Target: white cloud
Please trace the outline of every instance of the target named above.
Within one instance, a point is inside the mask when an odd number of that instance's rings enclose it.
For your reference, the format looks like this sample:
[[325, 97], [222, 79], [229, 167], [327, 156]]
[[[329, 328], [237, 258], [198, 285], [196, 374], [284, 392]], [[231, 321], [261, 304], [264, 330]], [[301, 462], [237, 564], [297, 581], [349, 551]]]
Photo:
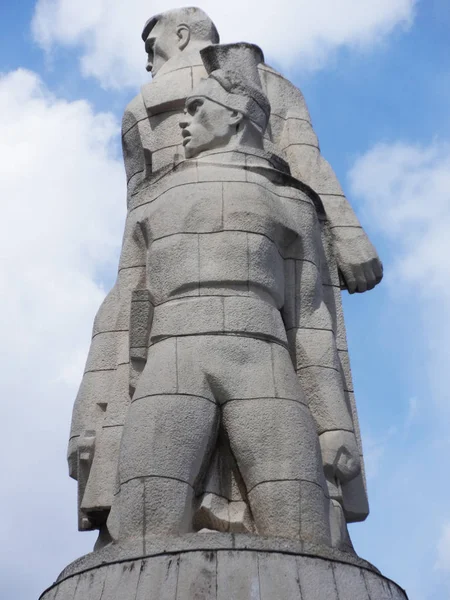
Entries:
[[[22, 599], [34, 597], [57, 576], [57, 569], [88, 549], [90, 538], [76, 535], [76, 489], [67, 476], [65, 456], [71, 409], [87, 353], [93, 317], [104, 295], [101, 283], [102, 272], [108, 267], [120, 241], [125, 204], [125, 185], [122, 164], [116, 157], [118, 125], [112, 115], [95, 113], [86, 101], [68, 102], [54, 97], [34, 73], [19, 70], [0, 77], [0, 196], [2, 204], [0, 227], [0, 279], [2, 303], [0, 326], [2, 333], [2, 481], [0, 539], [4, 540], [0, 562], [0, 597]], [[68, 531], [73, 531], [73, 541], [68, 540]], [[27, 567], [27, 577], [23, 577], [23, 564]]]
[[403, 304], [404, 310], [413, 304], [421, 318], [421, 323], [417, 323], [417, 317], [411, 325], [416, 345], [421, 343], [429, 376], [431, 400], [436, 399], [442, 407], [450, 408], [449, 399], [450, 379], [448, 367], [450, 363], [450, 322], [448, 318], [450, 311], [450, 142], [437, 140], [427, 146], [415, 145], [403, 143], [379, 144], [357, 160], [350, 174], [350, 185], [353, 195], [359, 198], [363, 210], [366, 214], [364, 220], [384, 235], [389, 244], [392, 263], [387, 265], [387, 280], [397, 301]]
[[[224, 42], [245, 40], [261, 45], [269, 59], [287, 69], [300, 65], [307, 68], [320, 66], [335, 49], [345, 46], [365, 46], [377, 43], [397, 26], [407, 27], [412, 21], [417, 0], [321, 0], [314, 2], [307, 0], [280, 0], [276, 3], [265, 0], [231, 0], [221, 3], [216, 0], [199, 0], [196, 4], [207, 11], [216, 23]], [[140, 33], [145, 22], [151, 15], [180, 6], [179, 0], [126, 0], [38, 0], [33, 22], [33, 29], [36, 40], [45, 48], [50, 49], [56, 45], [82, 47], [81, 64], [84, 75], [97, 77], [105, 87], [135, 86], [145, 81], [145, 58]]]

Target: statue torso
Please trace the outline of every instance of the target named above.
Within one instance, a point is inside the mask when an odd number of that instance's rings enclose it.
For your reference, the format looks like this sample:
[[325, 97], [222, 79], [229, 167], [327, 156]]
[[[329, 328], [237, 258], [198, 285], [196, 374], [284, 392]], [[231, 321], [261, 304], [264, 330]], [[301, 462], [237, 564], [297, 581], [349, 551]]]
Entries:
[[243, 168], [238, 163], [249, 159], [244, 155], [234, 155], [228, 164], [214, 156], [198, 161], [187, 161], [159, 181], [141, 190], [135, 196], [132, 211], [146, 241], [147, 251], [146, 262], [148, 278], [147, 285], [156, 306], [165, 305], [166, 312], [175, 301], [179, 310], [182, 302], [188, 312], [204, 309], [207, 314], [220, 314], [210, 304], [221, 298], [235, 298], [237, 310], [242, 311], [244, 306], [253, 306], [256, 317], [263, 309], [270, 312], [277, 323], [266, 327], [268, 332], [276, 329], [273, 335], [278, 338], [284, 333], [279, 312], [284, 304], [286, 283], [285, 279], [286, 261], [301, 259], [305, 252], [304, 226], [307, 221], [314, 223], [317, 219], [313, 202], [305, 193], [274, 181], [280, 175], [265, 162], [255, 158], [260, 167]]

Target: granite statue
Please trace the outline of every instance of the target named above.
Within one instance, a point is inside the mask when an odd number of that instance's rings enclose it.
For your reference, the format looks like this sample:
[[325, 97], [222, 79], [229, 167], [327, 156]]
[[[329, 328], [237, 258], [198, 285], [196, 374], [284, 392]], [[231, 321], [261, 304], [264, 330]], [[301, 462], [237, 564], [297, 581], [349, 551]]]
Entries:
[[[345, 197], [330, 167], [320, 154], [318, 145], [302, 95], [290, 82], [261, 62], [258, 68], [261, 89], [272, 106], [264, 137], [264, 146], [275, 156], [282, 156], [293, 175], [316, 191], [320, 199], [321, 227], [327, 268], [323, 269], [324, 295], [332, 319], [338, 354], [334, 371], [318, 363], [308, 371], [320, 370], [324, 377], [310, 377], [312, 394], [327, 395], [327, 387], [340, 386], [352, 414], [351, 432], [355, 433], [360, 461], [362, 453], [352, 387], [342, 310], [340, 286], [343, 278], [350, 292], [371, 289], [382, 277], [382, 268], [377, 255]], [[79, 529], [100, 528], [100, 541], [110, 539], [105, 526], [114, 493], [119, 448], [129, 398], [127, 343], [132, 279], [137, 269], [121, 267], [116, 285], [107, 297], [96, 318], [90, 355], [75, 407], [69, 449], [70, 474], [79, 480]], [[128, 204], [143, 181], [154, 181], [184, 159], [184, 150], [179, 130], [179, 116], [184, 109], [185, 99], [206, 73], [199, 51], [220, 40], [216, 28], [201, 9], [188, 8], [165, 13], [149, 20], [142, 34], [148, 58], [147, 68], [155, 77], [126, 108], [123, 124], [123, 145], [128, 184]], [[328, 478], [334, 496], [343, 505], [347, 521], [362, 520], [369, 514], [363, 472], [354, 479], [333, 487], [333, 477]], [[327, 432], [321, 441], [324, 449], [326, 437], [333, 434]], [[79, 461], [80, 454], [88, 459]]]
[[[331, 370], [339, 363], [330, 315], [323, 299], [320, 227], [314, 202], [264, 148], [263, 135], [270, 116], [270, 104], [258, 84], [257, 64], [263, 61], [260, 50], [243, 44], [207, 47], [201, 53], [209, 77], [194, 88], [180, 122], [186, 159], [156, 183], [144, 183], [136, 190], [130, 208], [120, 267], [135, 270], [135, 288], [130, 325], [130, 365], [142, 363], [124, 425], [119, 461], [118, 488], [109, 521], [109, 530], [118, 541], [140, 535], [188, 533], [195, 529], [195, 512], [204, 494], [214, 494], [232, 503], [232, 486], [215, 489], [207, 474], [219, 438], [225, 439], [234, 463], [230, 469], [241, 486], [239, 501], [248, 505], [249, 529], [262, 534], [330, 543], [328, 497], [319, 445], [326, 447], [335, 476], [345, 483], [360, 472], [359, 453], [350, 411], [337, 378], [324, 388], [313, 382], [307, 368], [317, 366], [317, 356], [327, 356]], [[291, 354], [302, 364], [296, 374]], [[213, 529], [213, 518], [199, 523]], [[315, 396], [307, 397], [308, 387], [315, 386]], [[119, 527], [112, 523], [119, 517]]]
[[[79, 530], [100, 530], [94, 553], [69, 566], [49, 593], [66, 585], [62, 600], [129, 598], [278, 598], [350, 600], [406, 599], [404, 592], [355, 555], [346, 524], [367, 518], [368, 505], [361, 440], [351, 378], [341, 298], [343, 288], [352, 293], [370, 290], [382, 280], [382, 264], [319, 147], [302, 94], [291, 82], [265, 64], [262, 49], [249, 43], [221, 44], [216, 26], [200, 8], [182, 8], [150, 18], [142, 33], [151, 80], [128, 106], [123, 119], [122, 141], [127, 181], [127, 215], [117, 281], [96, 315], [88, 361], [74, 408], [68, 455], [70, 475], [78, 481]], [[271, 591], [263, 594], [260, 571], [261, 553], [270, 555]], [[219, 581], [222, 572], [230, 574], [221, 593]], [[338, 583], [339, 562], [347, 575]], [[230, 593], [231, 578], [235, 579], [238, 591]], [[145, 577], [132, 574], [136, 564]], [[169, 574], [176, 569], [176, 586]]]

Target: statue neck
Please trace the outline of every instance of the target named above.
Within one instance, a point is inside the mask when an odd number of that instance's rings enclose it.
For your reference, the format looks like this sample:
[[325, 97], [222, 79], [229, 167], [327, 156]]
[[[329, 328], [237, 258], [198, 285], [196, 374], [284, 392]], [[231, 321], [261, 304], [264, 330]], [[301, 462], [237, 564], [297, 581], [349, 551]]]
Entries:
[[196, 42], [190, 44], [184, 51], [180, 52], [168, 60], [159, 70], [157, 74], [152, 79], [157, 80], [162, 75], [175, 71], [184, 67], [203, 66], [203, 63], [199, 52], [204, 48], [211, 44], [207, 42]]

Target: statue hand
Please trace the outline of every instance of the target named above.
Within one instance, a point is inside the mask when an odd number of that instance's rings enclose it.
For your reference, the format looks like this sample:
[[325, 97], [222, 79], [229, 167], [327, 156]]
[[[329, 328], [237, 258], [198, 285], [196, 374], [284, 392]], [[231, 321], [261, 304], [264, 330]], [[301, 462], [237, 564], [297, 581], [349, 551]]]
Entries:
[[383, 276], [383, 266], [374, 247], [363, 229], [356, 227], [352, 228], [342, 227], [335, 227], [333, 231], [335, 249], [338, 267], [341, 272], [346, 284], [348, 290], [350, 294], [357, 292], [362, 293], [375, 287], [381, 280]]
[[325, 474], [328, 479], [333, 480], [337, 479], [343, 484], [355, 478], [361, 472], [361, 466], [358, 445], [354, 433], [351, 432], [338, 430], [334, 431], [325, 432], [319, 436], [320, 443]]

